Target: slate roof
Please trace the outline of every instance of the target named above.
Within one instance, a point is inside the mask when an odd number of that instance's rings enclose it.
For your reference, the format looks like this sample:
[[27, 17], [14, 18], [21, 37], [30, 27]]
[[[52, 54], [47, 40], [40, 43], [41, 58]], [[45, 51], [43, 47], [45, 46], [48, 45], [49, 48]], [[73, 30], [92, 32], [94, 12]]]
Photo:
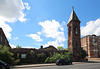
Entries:
[[78, 21], [80, 21], [77, 16], [74, 10], [72, 10], [71, 15], [69, 19], [68, 23], [73, 20]]

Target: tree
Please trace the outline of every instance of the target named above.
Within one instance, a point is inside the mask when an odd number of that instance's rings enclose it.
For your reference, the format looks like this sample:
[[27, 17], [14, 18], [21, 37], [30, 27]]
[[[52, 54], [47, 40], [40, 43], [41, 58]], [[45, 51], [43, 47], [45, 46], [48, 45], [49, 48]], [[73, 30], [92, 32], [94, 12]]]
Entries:
[[63, 50], [65, 49], [61, 46], [58, 46], [57, 49], [59, 50]]
[[82, 55], [81, 53], [82, 60], [83, 59], [87, 56], [88, 56], [87, 52], [82, 48], [81, 47], [82, 51]]
[[14, 54], [9, 51], [9, 47], [0, 45], [0, 60], [1, 60], [9, 64], [13, 64], [14, 60], [13, 55]]
[[19, 45], [17, 45], [16, 48], [21, 48], [21, 46]]

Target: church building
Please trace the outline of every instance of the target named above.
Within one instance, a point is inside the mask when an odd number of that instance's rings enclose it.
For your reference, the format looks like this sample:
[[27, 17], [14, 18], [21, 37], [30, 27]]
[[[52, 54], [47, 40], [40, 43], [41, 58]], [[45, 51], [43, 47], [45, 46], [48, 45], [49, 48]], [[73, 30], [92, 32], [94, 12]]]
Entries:
[[77, 16], [73, 8], [72, 11], [72, 12], [67, 25], [68, 29], [68, 47], [71, 52], [72, 52], [73, 56], [73, 60], [78, 61], [80, 59], [81, 55], [81, 42], [80, 35], [81, 37], [80, 32], [80, 21]]

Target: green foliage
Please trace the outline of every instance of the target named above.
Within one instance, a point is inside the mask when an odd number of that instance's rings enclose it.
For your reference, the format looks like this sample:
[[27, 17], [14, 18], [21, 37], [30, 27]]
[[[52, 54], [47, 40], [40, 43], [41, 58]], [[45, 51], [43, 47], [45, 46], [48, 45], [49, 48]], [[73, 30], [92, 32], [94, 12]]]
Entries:
[[31, 55], [34, 55], [35, 53], [32, 49], [30, 52]]
[[20, 59], [20, 63], [26, 64], [27, 63], [31, 63], [31, 60], [28, 58], [22, 58], [24, 59]]
[[69, 51], [64, 54], [62, 54], [56, 53], [54, 52], [53, 56], [47, 57], [45, 61], [45, 63], [54, 63], [56, 60], [61, 59], [65, 59], [72, 60], [72, 53]]
[[32, 49], [30, 52], [30, 58], [35, 58], [35, 53]]
[[37, 54], [38, 63], [39, 62], [44, 62], [46, 57], [47, 56], [43, 53], [39, 54]]
[[20, 58], [20, 53], [17, 53], [17, 58]]
[[13, 64], [14, 60], [13, 56], [12, 58], [13, 55], [14, 54], [9, 51], [9, 47], [0, 45], [0, 60], [1, 60], [9, 64]]
[[17, 45], [16, 48], [21, 48], [21, 46], [19, 45]]
[[64, 59], [72, 60], [72, 53], [69, 51], [64, 54]]
[[81, 56], [83, 60], [86, 56], [88, 56], [87, 52], [82, 48], [82, 53]]
[[65, 49], [61, 46], [58, 46], [57, 49], [59, 50], [63, 50]]
[[18, 59], [14, 61], [14, 64], [19, 64], [20, 63], [20, 59]]
[[50, 57], [52, 57], [52, 53], [51, 52], [49, 53]]
[[50, 63], [50, 60], [49, 62], [50, 58], [51, 57], [47, 57], [45, 61], [45, 63]]

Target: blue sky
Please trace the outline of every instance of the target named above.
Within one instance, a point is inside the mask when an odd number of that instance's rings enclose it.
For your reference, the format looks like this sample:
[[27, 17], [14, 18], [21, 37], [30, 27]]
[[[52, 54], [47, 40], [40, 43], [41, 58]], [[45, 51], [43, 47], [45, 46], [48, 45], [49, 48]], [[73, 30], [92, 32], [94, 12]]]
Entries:
[[72, 11], [72, 6], [74, 6], [74, 10], [76, 13], [81, 22], [81, 37], [88, 35], [94, 34], [99, 35], [100, 35], [100, 31], [99, 33], [100, 27], [100, 0], [0, 0], [0, 27], [2, 27], [8, 39], [11, 46], [14, 47], [18, 45], [25, 48], [40, 48], [41, 44], [42, 45], [45, 47], [47, 47], [49, 45], [54, 45], [55, 47], [60, 46], [67, 48], [67, 24]]

